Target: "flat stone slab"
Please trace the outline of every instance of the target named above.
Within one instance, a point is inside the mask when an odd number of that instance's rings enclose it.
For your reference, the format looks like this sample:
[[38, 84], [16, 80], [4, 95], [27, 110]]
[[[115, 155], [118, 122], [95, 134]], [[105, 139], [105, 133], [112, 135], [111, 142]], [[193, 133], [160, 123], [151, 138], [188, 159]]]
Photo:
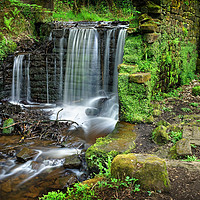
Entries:
[[118, 65], [118, 71], [121, 73], [131, 73], [129, 74], [136, 73], [138, 70], [138, 65], [123, 64], [119, 64], [121, 65]]
[[187, 125], [189, 126], [184, 126], [183, 129], [183, 138], [185, 138], [189, 139], [191, 143], [196, 145], [200, 145], [200, 127], [196, 125], [192, 126]]
[[137, 73], [129, 75], [129, 82], [140, 83], [144, 83], [148, 81], [149, 79], [150, 81], [151, 75], [150, 73]]

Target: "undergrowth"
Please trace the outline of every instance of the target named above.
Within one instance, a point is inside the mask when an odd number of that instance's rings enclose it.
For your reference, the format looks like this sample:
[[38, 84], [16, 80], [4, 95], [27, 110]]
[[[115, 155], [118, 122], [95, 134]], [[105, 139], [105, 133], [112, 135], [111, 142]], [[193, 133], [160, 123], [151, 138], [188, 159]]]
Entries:
[[[81, 199], [86, 200], [93, 200], [91, 199], [101, 200], [99, 197], [102, 190], [106, 189], [110, 189], [113, 191], [114, 189], [114, 195], [119, 193], [120, 191], [124, 191], [124, 189], [127, 189], [129, 193], [133, 193], [141, 191], [140, 190], [140, 185], [136, 183], [138, 179], [136, 179], [132, 177], [126, 176], [125, 180], [117, 179], [111, 176], [111, 164], [112, 158], [108, 156], [107, 161], [103, 163], [99, 160], [96, 161], [100, 171], [95, 177], [97, 181], [94, 184], [76, 183], [72, 186], [74, 187], [68, 187], [66, 193], [61, 192], [58, 190], [57, 192], [55, 191], [50, 192], [42, 197], [38, 198], [41, 200], [55, 200], [53, 199], [60, 200], [65, 200], [63, 199], [72, 200], [77, 200]], [[112, 199], [112, 196], [109, 197]], [[97, 179], [100, 178], [100, 180]]]

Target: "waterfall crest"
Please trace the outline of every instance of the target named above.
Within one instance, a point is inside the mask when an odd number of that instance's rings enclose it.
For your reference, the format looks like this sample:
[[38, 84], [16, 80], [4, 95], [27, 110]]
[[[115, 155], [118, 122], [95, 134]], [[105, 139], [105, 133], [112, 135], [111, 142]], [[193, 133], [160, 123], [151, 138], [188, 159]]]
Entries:
[[[70, 119], [78, 122], [88, 128], [91, 124], [104, 123], [105, 127], [105, 121], [97, 122], [96, 119], [106, 118], [110, 125], [109, 119], [114, 120], [114, 125], [118, 119], [118, 90], [117, 86], [118, 82], [118, 71], [117, 67], [122, 61], [126, 32], [126, 28], [116, 26], [112, 28], [104, 26], [96, 28], [96, 22], [90, 26], [85, 25], [52, 30], [48, 39], [53, 45], [52, 53], [45, 55], [41, 55], [42, 60], [33, 65], [34, 55], [18, 55], [14, 60], [13, 69], [12, 90], [11, 101], [17, 103], [23, 100], [28, 102], [32, 99], [36, 101], [42, 97], [47, 104], [57, 102], [64, 109], [59, 115], [60, 119]], [[39, 93], [32, 93], [38, 89]], [[56, 114], [58, 109], [61, 107], [55, 109]], [[37, 66], [41, 61], [41, 65]]]

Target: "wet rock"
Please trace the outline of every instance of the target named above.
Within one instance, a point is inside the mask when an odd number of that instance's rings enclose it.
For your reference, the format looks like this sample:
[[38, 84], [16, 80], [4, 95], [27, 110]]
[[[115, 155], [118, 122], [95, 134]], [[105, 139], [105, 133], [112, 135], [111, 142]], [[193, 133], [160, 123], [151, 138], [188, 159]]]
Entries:
[[167, 128], [165, 126], [161, 125], [162, 126], [157, 126], [159, 127], [155, 128], [152, 134], [153, 139], [155, 142], [156, 143], [161, 145], [167, 143], [169, 141], [169, 137], [166, 131], [167, 131]]
[[6, 181], [1, 184], [0, 189], [5, 192], [8, 193], [12, 191], [11, 179], [10, 181], [10, 179]]
[[122, 154], [115, 157], [112, 163], [111, 168], [111, 175], [115, 177], [115, 178], [119, 178], [123, 180], [127, 177], [126, 176], [132, 177], [138, 179], [138, 182], [144, 190], [155, 190], [168, 191], [170, 188], [170, 183], [167, 171], [166, 164], [164, 160], [157, 157], [158, 156], [147, 154], [135, 154], [131, 153], [129, 154]]
[[190, 144], [190, 140], [188, 139], [182, 138], [184, 139], [179, 140], [176, 144], [176, 152], [178, 156], [181, 156], [192, 155], [191, 145]]
[[65, 156], [65, 161], [63, 165], [65, 168], [71, 168], [69, 169], [79, 168], [81, 165], [81, 161], [79, 157], [79, 155], [75, 154], [74, 155], [70, 155], [66, 157]]
[[31, 164], [33, 170], [37, 170], [38, 171], [40, 169], [41, 165], [41, 163], [39, 163], [36, 161], [32, 161]]
[[58, 180], [61, 188], [68, 187], [72, 186], [74, 183], [78, 182], [78, 180], [75, 174], [72, 174], [68, 175], [64, 177], [59, 178]]
[[88, 116], [98, 116], [100, 112], [99, 113], [99, 109], [95, 108], [88, 108], [85, 110], [85, 114]]
[[24, 147], [16, 156], [19, 161], [24, 162], [25, 162], [31, 159], [38, 154], [38, 152], [34, 150], [30, 149], [26, 147]]

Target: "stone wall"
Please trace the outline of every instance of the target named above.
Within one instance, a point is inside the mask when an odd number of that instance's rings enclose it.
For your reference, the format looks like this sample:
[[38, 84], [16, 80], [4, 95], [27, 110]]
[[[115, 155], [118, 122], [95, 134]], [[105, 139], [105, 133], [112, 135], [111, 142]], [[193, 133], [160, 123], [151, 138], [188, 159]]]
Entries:
[[[132, 1], [140, 13], [134, 13], [135, 19], [139, 22], [130, 24], [124, 50], [124, 64], [133, 65], [137, 65], [137, 73], [142, 72], [144, 73], [151, 72], [151, 80], [144, 83], [138, 83], [140, 87], [145, 88], [147, 93], [146, 98], [146, 102], [142, 91], [141, 96], [139, 92], [136, 94], [130, 93], [129, 88], [134, 87], [138, 88], [138, 86], [133, 86], [130, 79], [132, 73], [120, 73], [119, 80], [119, 92], [121, 112], [121, 119], [130, 122], [146, 121], [151, 121], [152, 117], [150, 113], [151, 107], [150, 101], [151, 99], [151, 95], [157, 91], [168, 92], [172, 89], [184, 84], [188, 84], [191, 80], [195, 78], [195, 73], [200, 73], [199, 68], [200, 48], [199, 44], [200, 16], [200, 10], [199, 1], [195, 0], [185, 1], [187, 0], [158, 0], [146, 1]], [[126, 81], [128, 85], [126, 91], [120, 89], [124, 87]], [[129, 80], [125, 78], [129, 76]]]

